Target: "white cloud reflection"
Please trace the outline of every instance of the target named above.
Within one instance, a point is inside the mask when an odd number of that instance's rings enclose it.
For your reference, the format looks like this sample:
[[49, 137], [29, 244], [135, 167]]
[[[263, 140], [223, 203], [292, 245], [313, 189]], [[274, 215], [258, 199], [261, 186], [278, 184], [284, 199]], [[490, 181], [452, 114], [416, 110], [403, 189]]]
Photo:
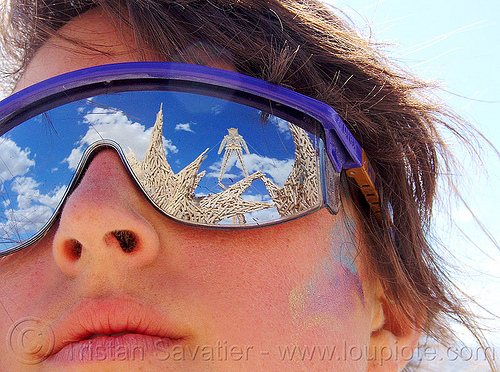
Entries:
[[27, 173], [31, 167], [35, 165], [35, 161], [29, 158], [30, 150], [27, 148], [23, 150], [13, 141], [7, 138], [8, 139], [3, 139], [0, 148], [0, 183], [10, 180], [17, 176], [21, 176]]
[[[294, 163], [294, 158], [289, 159], [281, 160], [258, 155], [256, 154], [243, 154], [243, 160], [247, 169], [250, 174], [255, 172], [260, 171], [265, 174], [273, 180], [278, 186], [282, 187], [291, 171]], [[235, 166], [239, 167], [238, 162]]]
[[188, 132], [195, 133], [191, 128], [191, 125], [195, 124], [193, 123], [180, 123], [175, 126], [175, 130], [180, 130]]
[[[10, 188], [16, 195], [17, 209], [12, 208], [4, 210], [3, 217], [5, 222], [0, 222], [0, 238], [7, 240], [14, 240], [22, 238], [23, 234], [31, 234], [37, 231], [48, 221], [64, 194], [65, 188], [59, 186], [50, 192], [46, 194], [41, 193], [39, 189], [40, 183], [31, 177], [16, 177], [11, 183]], [[3, 203], [6, 208], [11, 205], [12, 198], [6, 199]]]
[[[153, 125], [147, 130], [144, 125], [131, 121], [123, 112], [99, 107], [95, 107], [91, 112], [87, 113], [84, 117], [84, 123], [90, 124], [87, 132], [77, 143], [77, 147], [73, 149], [68, 157], [64, 161], [68, 162], [68, 167], [72, 170], [76, 169], [79, 161], [86, 147], [93, 143], [102, 139], [110, 139], [120, 144], [124, 152], [127, 152], [129, 147], [135, 153], [140, 161], [147, 148], [152, 133]], [[166, 154], [178, 152], [177, 146], [173, 145], [171, 140], [163, 138]]]
[[276, 125], [280, 133], [290, 133], [289, 125], [288, 121], [285, 120], [275, 116], [272, 116], [270, 120]]

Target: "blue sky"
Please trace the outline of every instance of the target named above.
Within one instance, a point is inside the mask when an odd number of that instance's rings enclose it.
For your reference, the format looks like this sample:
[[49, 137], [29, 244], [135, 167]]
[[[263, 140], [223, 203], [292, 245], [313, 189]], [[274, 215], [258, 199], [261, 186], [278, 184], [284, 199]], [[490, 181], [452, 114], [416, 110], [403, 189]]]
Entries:
[[[364, 35], [369, 35], [371, 30], [373, 40], [380, 42], [388, 42], [394, 44], [388, 49], [391, 56], [410, 68], [420, 76], [441, 82], [445, 90], [439, 94], [456, 112], [466, 118], [479, 129], [500, 150], [500, 128], [499, 121], [500, 101], [500, 22], [498, 18], [500, 11], [500, 3], [496, 0], [421, 0], [417, 1], [397, 0], [328, 0], [334, 5], [346, 12], [361, 29]], [[465, 208], [459, 204], [445, 202], [452, 210], [452, 216], [438, 212], [437, 219], [440, 223], [437, 230], [450, 247], [450, 252], [442, 252], [443, 256], [450, 260], [458, 259], [456, 281], [494, 313], [500, 316], [500, 302], [498, 293], [500, 289], [500, 254], [494, 245], [486, 238]], [[483, 169], [480, 164], [464, 160], [467, 156], [459, 145], [451, 144], [452, 148], [468, 173], [468, 179], [460, 178], [459, 187], [474, 212], [490, 231], [496, 240], [500, 243], [500, 233], [498, 229], [498, 191], [500, 187], [500, 159], [488, 146], [483, 144], [481, 154], [486, 165]], [[467, 240], [456, 227], [450, 226], [452, 220], [469, 236], [471, 241]], [[498, 333], [492, 336], [498, 346]]]

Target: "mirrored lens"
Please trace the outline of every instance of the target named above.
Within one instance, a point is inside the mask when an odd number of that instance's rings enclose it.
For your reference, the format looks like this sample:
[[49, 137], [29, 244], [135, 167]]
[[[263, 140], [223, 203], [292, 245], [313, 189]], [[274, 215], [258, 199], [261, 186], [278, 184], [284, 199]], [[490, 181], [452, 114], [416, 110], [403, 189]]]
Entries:
[[40, 114], [3, 135], [0, 142], [0, 238], [3, 251], [29, 239], [48, 223], [63, 199], [85, 151], [96, 141], [114, 141], [119, 145], [135, 177], [152, 202], [167, 215], [188, 223], [210, 226], [219, 225], [244, 227], [264, 224], [294, 217], [307, 212], [320, 206], [320, 151], [321, 145], [318, 133], [309, 133], [297, 126], [267, 112], [231, 101], [191, 93], [147, 91], [102, 95], [69, 103]]

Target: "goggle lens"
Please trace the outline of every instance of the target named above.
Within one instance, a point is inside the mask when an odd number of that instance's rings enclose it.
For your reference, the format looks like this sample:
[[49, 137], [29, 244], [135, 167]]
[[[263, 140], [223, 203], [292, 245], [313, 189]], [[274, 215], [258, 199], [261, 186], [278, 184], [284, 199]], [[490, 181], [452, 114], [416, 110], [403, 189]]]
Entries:
[[115, 147], [143, 191], [159, 210], [177, 221], [205, 227], [232, 227], [243, 228], [276, 223], [297, 217], [318, 209], [324, 204], [322, 173], [327, 171], [329, 182], [337, 182], [338, 174], [325, 159], [322, 128], [312, 120], [306, 123], [303, 117], [291, 121], [288, 113], [286, 120], [274, 114], [281, 109], [270, 104], [267, 110], [250, 100], [220, 98], [208, 95], [181, 91], [129, 91], [107, 94], [99, 94], [60, 105], [31, 118], [4, 134], [0, 141], [0, 236], [1, 246], [0, 253], [37, 238], [50, 226], [70, 189], [84, 169], [92, 153], [101, 146]]

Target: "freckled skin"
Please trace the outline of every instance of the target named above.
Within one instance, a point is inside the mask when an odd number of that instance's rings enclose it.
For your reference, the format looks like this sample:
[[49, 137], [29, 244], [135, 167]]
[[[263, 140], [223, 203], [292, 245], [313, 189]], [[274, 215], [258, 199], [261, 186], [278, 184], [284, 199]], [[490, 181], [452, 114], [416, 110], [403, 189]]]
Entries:
[[360, 301], [364, 305], [365, 301], [362, 286], [355, 265], [355, 258], [359, 249], [355, 235], [355, 223], [353, 218], [345, 216], [345, 211], [340, 212], [344, 223], [336, 224], [332, 230], [330, 244], [330, 253], [317, 267], [308, 279], [298, 287], [294, 288], [290, 294], [290, 307], [295, 320], [304, 327], [323, 326], [329, 326], [337, 314], [339, 309], [346, 309], [351, 308], [354, 312]]
[[[110, 371], [137, 370], [162, 371], [167, 369], [212, 371], [305, 370], [366, 371], [368, 363], [365, 358], [358, 360], [311, 360], [287, 362], [281, 360], [277, 346], [300, 345], [340, 345], [344, 343], [366, 347], [370, 341], [372, 316], [371, 301], [364, 301], [359, 282], [365, 285], [360, 264], [356, 261], [348, 263], [338, 251], [345, 241], [332, 239], [332, 231], [344, 230], [341, 215], [334, 216], [324, 209], [305, 217], [276, 226], [244, 231], [218, 231], [197, 229], [172, 222], [157, 212], [136, 187], [115, 152], [107, 149], [95, 157], [78, 187], [67, 201], [60, 220], [37, 245], [3, 259], [0, 266], [0, 340], [6, 340], [12, 323], [26, 317], [35, 317], [51, 325], [83, 299], [124, 298], [136, 301], [154, 309], [185, 330], [190, 348], [226, 342], [248, 351], [248, 360], [205, 361], [201, 358], [180, 361], [162, 360], [149, 354], [145, 360], [108, 361], [72, 366], [71, 371], [106, 370]], [[73, 44], [69, 47], [61, 40], [53, 40], [41, 48], [18, 85], [18, 89], [66, 71], [112, 62], [137, 61], [139, 57], [127, 32], [118, 32], [99, 10], [94, 10], [72, 21], [60, 31], [68, 36], [106, 46], [107, 55], [78, 50]], [[7, 343], [2, 341], [0, 345], [0, 371], [27, 371], [66, 370], [45, 362], [29, 365], [20, 363]], [[137, 254], [127, 254], [103, 238], [115, 230], [133, 230], [143, 244]], [[82, 242], [81, 253], [77, 260], [69, 260], [64, 244], [70, 238]], [[365, 300], [373, 294], [364, 288]]]

